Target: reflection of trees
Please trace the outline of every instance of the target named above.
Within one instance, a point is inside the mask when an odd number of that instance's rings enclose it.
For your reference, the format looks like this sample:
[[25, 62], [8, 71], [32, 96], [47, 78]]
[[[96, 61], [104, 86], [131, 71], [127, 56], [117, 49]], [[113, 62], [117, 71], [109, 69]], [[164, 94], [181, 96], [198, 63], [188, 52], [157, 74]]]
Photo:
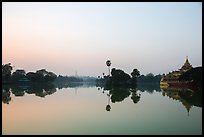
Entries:
[[109, 111], [110, 111], [111, 107], [109, 104], [106, 106], [106, 110]]
[[157, 91], [161, 91], [160, 86], [160, 84], [158, 83], [148, 84], [142, 83], [138, 83], [137, 86], [138, 90], [143, 91], [141, 92], [147, 91], [149, 93], [153, 93], [155, 89], [156, 92]]
[[96, 83], [94, 82], [69, 82], [63, 81], [65, 82], [61, 81], [63, 82], [54, 82], [55, 87], [59, 89], [66, 88], [70, 88], [85, 87], [95, 87], [96, 85]]
[[[155, 91], [161, 91], [160, 86], [159, 84], [140, 84], [136, 85], [139, 87], [135, 88], [121, 87], [116, 87], [110, 86], [100, 87], [99, 91], [101, 88], [104, 94], [104, 91], [109, 92], [108, 94], [110, 97], [112, 103], [118, 102], [122, 102], [123, 100], [131, 95], [131, 99], [135, 104], [139, 102], [141, 98], [141, 94], [137, 92], [140, 91], [144, 92], [145, 91], [149, 93], [153, 93]], [[187, 110], [189, 112], [192, 106], [202, 107], [202, 91], [195, 91], [188, 89], [171, 89], [167, 88], [169, 89], [165, 89], [165, 92], [162, 88], [162, 93], [164, 97], [165, 95], [174, 100], [177, 100], [181, 102]], [[110, 111], [110, 104], [108, 103], [107, 107], [106, 105], [106, 110], [109, 111]]]
[[42, 84], [32, 84], [34, 85], [30, 86], [28, 90], [26, 90], [26, 93], [31, 94], [35, 94], [37, 96], [41, 97], [45, 97], [46, 95], [50, 95], [54, 93], [55, 91], [56, 93], [56, 89], [55, 86], [51, 83], [46, 83]]
[[112, 103], [119, 102], [121, 102], [122, 101], [130, 95], [130, 92], [128, 88], [113, 88], [110, 90], [111, 98]]
[[6, 104], [9, 104], [10, 100], [11, 102], [10, 92], [8, 87], [2, 87], [2, 102]]
[[56, 90], [55, 86], [51, 83], [47, 83], [41, 84], [37, 83], [39, 84], [32, 84], [28, 86], [12, 85], [3, 86], [2, 89], [2, 102], [8, 104], [11, 100], [11, 93], [15, 95], [16, 96], [24, 96], [25, 93], [30, 94], [35, 94], [37, 96], [41, 97], [45, 97], [45, 96], [53, 94], [53, 93], [57, 91]]
[[[11, 100], [11, 93], [16, 96], [23, 96], [26, 94], [24, 93], [31, 94], [35, 94], [35, 95], [40, 97], [44, 97], [48, 95], [50, 95], [56, 92], [57, 91], [56, 88], [58, 87], [59, 89], [63, 88], [67, 88], [69, 87], [74, 88], [82, 86], [84, 86], [84, 83], [77, 82], [73, 83], [58, 83], [43, 82], [41, 83], [32, 83], [26, 84], [28, 83], [22, 83], [15, 85], [3, 85], [2, 90], [2, 102], [5, 103], [9, 104], [9, 103]], [[86, 83], [85, 85], [88, 87], [93, 86], [95, 86], [95, 83]]]
[[132, 92], [132, 94], [131, 99], [133, 100], [133, 104], [134, 102], [135, 104], [139, 102], [141, 94], [137, 94], [136, 92]]
[[110, 111], [111, 108], [110, 103], [110, 94], [107, 94], [108, 98], [108, 103], [106, 107], [106, 110], [109, 111]]
[[102, 90], [104, 94], [104, 91], [108, 92], [107, 97], [108, 95], [108, 104], [106, 106], [106, 110], [109, 111], [110, 111], [111, 107], [110, 104], [110, 100], [113, 103], [120, 102], [124, 101], [123, 100], [131, 95], [131, 99], [135, 105], [137, 103], [141, 100], [140, 99], [141, 94], [137, 93], [138, 90], [136, 88], [120, 87], [104, 87], [102, 88], [98, 88], [98, 90], [102, 89]]
[[12, 94], [14, 94], [16, 96], [23, 96], [25, 93], [25, 89], [23, 87], [19, 86], [12, 86], [11, 89]]
[[60, 89], [65, 88], [73, 88], [83, 86], [83, 83], [81, 82], [55, 82], [54, 84], [56, 88]]

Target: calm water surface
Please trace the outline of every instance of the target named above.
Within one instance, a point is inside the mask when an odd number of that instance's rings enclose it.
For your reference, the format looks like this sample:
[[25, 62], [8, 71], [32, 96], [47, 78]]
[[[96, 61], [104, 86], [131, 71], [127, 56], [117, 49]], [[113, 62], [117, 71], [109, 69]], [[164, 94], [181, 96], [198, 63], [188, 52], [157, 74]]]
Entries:
[[110, 135], [111, 134], [119, 135], [126, 134], [136, 134], [134, 135], [143, 134], [170, 135], [174, 134], [191, 135], [191, 134], [198, 135], [202, 134], [202, 100], [200, 95], [194, 99], [189, 100], [189, 96], [195, 96], [190, 93], [186, 95], [180, 92], [174, 91], [163, 91], [159, 89], [141, 87], [136, 89], [121, 89], [119, 88], [111, 90], [103, 90], [105, 89], [94, 86], [76, 86], [70, 87], [68, 86], [65, 88], [60, 87], [40, 90], [40, 89], [30, 90], [26, 88], [11, 88], [7, 87], [2, 89], [2, 135], [13, 134], [88, 134], [92, 135], [93, 134], [97, 135], [104, 134]]

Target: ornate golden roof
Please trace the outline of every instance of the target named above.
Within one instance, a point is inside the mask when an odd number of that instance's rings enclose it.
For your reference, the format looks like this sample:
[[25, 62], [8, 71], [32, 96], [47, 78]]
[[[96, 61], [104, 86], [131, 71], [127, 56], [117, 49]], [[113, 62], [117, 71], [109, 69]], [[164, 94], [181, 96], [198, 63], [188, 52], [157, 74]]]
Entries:
[[192, 65], [190, 64], [188, 60], [188, 56], [187, 55], [186, 60], [184, 64], [181, 68], [180, 70], [185, 71], [190, 70], [188, 69], [192, 69]]
[[193, 68], [191, 64], [190, 64], [188, 60], [188, 56], [187, 55], [186, 60], [184, 64], [181, 68], [182, 69], [180, 69], [176, 71], [169, 72], [169, 73], [163, 76], [162, 77], [161, 81], [177, 80], [178, 80], [180, 76], [181, 75], [183, 75], [181, 74]]

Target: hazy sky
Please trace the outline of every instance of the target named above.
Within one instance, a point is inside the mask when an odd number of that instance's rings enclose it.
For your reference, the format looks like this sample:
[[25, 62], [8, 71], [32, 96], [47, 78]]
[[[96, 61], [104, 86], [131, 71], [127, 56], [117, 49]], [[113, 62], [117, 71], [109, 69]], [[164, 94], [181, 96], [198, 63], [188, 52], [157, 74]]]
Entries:
[[145, 74], [149, 73], [158, 74], [167, 73], [173, 70], [178, 70], [184, 63], [187, 55], [193, 67], [202, 66], [202, 2], [197, 2], [189, 3], [185, 2], [179, 3], [167, 3], [169, 2], [160, 3], [156, 2], [152, 3], [133, 2], [105, 3], [100, 2], [92, 3], [88, 2], [84, 3], [80, 2], [76, 3], [71, 2], [63, 3], [61, 2], [57, 3], [51, 2], [47, 3], [39, 2], [30, 2], [26, 3], [20, 2], [15, 3], [11, 2], [2, 2], [2, 64], [10, 62], [15, 66], [14, 71], [17, 69], [24, 69], [27, 71], [35, 71], [39, 69], [44, 68], [57, 74], [68, 75], [75, 75], [75, 71], [79, 75], [99, 76], [103, 73], [108, 74], [108, 69], [105, 63], [108, 58], [112, 63], [111, 67], [119, 68], [130, 74], [133, 69], [137, 68], [141, 74]]

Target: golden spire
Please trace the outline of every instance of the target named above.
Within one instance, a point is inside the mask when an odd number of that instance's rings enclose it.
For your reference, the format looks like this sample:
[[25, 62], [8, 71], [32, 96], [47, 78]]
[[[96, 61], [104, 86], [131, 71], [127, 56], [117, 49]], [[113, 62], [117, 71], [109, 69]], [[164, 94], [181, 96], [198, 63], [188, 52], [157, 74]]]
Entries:
[[186, 71], [192, 68], [192, 66], [189, 62], [188, 60], [188, 56], [186, 56], [186, 60], [184, 64], [181, 68], [180, 70]]
[[190, 63], [188, 61], [188, 56], [186, 56], [186, 62]]

